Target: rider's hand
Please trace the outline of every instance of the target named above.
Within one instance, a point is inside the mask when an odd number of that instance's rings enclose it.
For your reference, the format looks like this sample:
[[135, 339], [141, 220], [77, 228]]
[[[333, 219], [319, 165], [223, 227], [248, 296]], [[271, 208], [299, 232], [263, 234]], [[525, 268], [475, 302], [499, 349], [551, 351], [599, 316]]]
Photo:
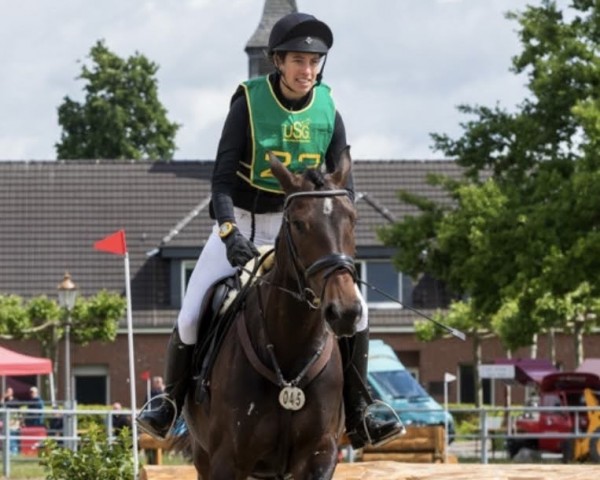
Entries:
[[227, 258], [231, 265], [235, 267], [244, 265], [253, 258], [260, 254], [253, 243], [242, 235], [242, 234], [236, 227], [233, 232], [223, 239], [227, 252]]

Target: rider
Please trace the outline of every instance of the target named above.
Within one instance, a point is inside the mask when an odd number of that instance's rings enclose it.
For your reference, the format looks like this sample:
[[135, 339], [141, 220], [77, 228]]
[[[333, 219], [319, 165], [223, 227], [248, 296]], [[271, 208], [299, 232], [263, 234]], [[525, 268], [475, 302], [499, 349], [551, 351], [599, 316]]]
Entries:
[[[274, 25], [269, 38], [269, 55], [275, 68], [273, 74], [244, 81], [233, 95], [220, 140], [212, 178], [211, 216], [216, 222], [193, 271], [178, 319], [168, 345], [165, 378], [167, 395], [181, 412], [188, 386], [192, 352], [196, 341], [201, 307], [206, 292], [216, 281], [232, 275], [258, 253], [255, 245], [273, 245], [281, 224], [284, 195], [279, 186], [270, 173], [266, 152], [272, 150], [294, 171], [300, 171], [307, 166], [325, 168], [328, 172], [334, 171], [341, 151], [347, 146], [345, 129], [341, 116], [336, 110], [328, 87], [320, 82], [326, 55], [333, 42], [333, 36], [329, 27], [309, 14], [293, 13], [283, 17]], [[394, 421], [382, 422], [370, 416], [365, 417], [367, 402], [365, 389], [368, 353], [367, 307], [361, 295], [363, 314], [356, 333], [341, 350], [345, 356], [344, 395], [347, 433], [354, 447], [360, 448], [370, 442], [379, 443], [402, 433], [402, 425]], [[176, 414], [173, 403], [164, 398], [159, 408], [143, 412], [138, 418], [139, 427], [158, 437], [165, 437]], [[353, 184], [351, 178], [346, 188], [353, 194]]]

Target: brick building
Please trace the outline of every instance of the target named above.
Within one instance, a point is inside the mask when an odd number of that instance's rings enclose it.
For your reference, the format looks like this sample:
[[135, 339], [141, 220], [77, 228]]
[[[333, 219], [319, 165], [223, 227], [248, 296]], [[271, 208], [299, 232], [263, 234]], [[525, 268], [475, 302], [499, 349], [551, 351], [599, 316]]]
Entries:
[[[177, 315], [187, 281], [212, 225], [208, 212], [213, 161], [140, 162], [116, 161], [57, 161], [39, 162], [0, 162], [0, 294], [15, 294], [28, 298], [44, 294], [53, 297], [65, 271], [70, 272], [82, 295], [92, 295], [103, 289], [125, 293], [122, 259], [95, 251], [92, 246], [94, 242], [119, 229], [126, 231], [131, 269], [136, 372], [162, 373], [166, 342]], [[396, 192], [401, 189], [444, 201], [443, 192], [425, 182], [429, 172], [458, 178], [461, 172], [453, 161], [364, 160], [353, 162], [359, 219], [357, 227], [357, 257], [361, 278], [398, 298], [403, 304], [431, 313], [434, 309], [447, 306], [449, 298], [441, 283], [425, 276], [417, 282], [393, 268], [391, 261], [392, 250], [383, 246], [376, 236], [376, 228], [416, 212], [398, 200]], [[416, 340], [413, 325], [418, 315], [365, 288], [365, 296], [369, 305], [371, 336], [383, 339], [391, 344], [405, 364], [434, 396], [441, 398], [444, 372], [456, 374], [459, 381], [450, 386], [452, 401], [473, 401], [473, 348], [470, 340], [444, 339], [425, 344]], [[93, 343], [85, 347], [73, 345], [72, 356], [75, 396], [79, 402], [108, 403], [119, 401], [126, 403], [129, 396], [127, 338], [124, 318], [118, 336], [113, 344]], [[247, 45], [250, 76], [265, 72], [263, 49], [271, 26], [282, 14], [296, 10], [296, 2], [289, 0], [266, 1], [259, 26]], [[566, 368], [573, 368], [572, 340], [566, 335], [559, 335], [557, 341], [558, 358]], [[484, 362], [506, 356], [497, 339], [488, 339], [483, 344]], [[0, 345], [39, 356], [39, 346], [32, 342], [14, 342], [0, 339]], [[586, 356], [600, 357], [600, 343], [591, 335], [585, 339]], [[502, 402], [502, 384], [488, 384], [486, 396]], [[145, 394], [145, 383], [137, 377], [136, 386], [140, 406]], [[65, 393], [60, 374], [57, 379], [59, 399]], [[546, 352], [543, 338], [539, 352]], [[514, 356], [527, 356], [523, 350]]]

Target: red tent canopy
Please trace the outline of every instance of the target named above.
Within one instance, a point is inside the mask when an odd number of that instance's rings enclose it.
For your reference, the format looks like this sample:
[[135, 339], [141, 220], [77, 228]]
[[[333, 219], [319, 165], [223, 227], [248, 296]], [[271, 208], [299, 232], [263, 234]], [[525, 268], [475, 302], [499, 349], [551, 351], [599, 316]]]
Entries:
[[52, 363], [50, 359], [30, 356], [18, 353], [2, 347], [0, 347], [0, 376], [20, 376], [29, 375], [48, 374], [52, 373]]

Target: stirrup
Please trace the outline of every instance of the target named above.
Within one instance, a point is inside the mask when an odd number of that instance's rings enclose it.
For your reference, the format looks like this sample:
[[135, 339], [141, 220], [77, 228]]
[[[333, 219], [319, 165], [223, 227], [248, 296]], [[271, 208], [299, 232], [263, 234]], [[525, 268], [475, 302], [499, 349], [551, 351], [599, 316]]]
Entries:
[[[166, 393], [162, 393], [155, 396], [148, 400], [141, 408], [139, 413], [136, 417], [136, 424], [141, 430], [149, 435], [153, 438], [159, 441], [163, 441], [167, 437], [169, 433], [173, 428], [179, 416], [177, 405], [175, 401]], [[140, 424], [139, 419], [149, 405], [157, 399], [163, 399], [163, 401], [168, 401], [172, 406], [174, 410], [174, 415], [169, 427], [166, 432], [164, 437], [159, 436], [153, 431], [147, 428], [141, 423]]]
[[[405, 434], [406, 433], [406, 429], [403, 423], [400, 419], [396, 411], [388, 404], [380, 400], [376, 399], [370, 404], [366, 407], [363, 413], [362, 420], [362, 425], [365, 432], [368, 444], [374, 447], [377, 447], [382, 445], [393, 439]], [[400, 426], [400, 431], [396, 434], [380, 439], [377, 443], [373, 443], [373, 440], [370, 434], [367, 424], [367, 417], [371, 414], [370, 409], [376, 404], [381, 405], [391, 412], [396, 421]]]

